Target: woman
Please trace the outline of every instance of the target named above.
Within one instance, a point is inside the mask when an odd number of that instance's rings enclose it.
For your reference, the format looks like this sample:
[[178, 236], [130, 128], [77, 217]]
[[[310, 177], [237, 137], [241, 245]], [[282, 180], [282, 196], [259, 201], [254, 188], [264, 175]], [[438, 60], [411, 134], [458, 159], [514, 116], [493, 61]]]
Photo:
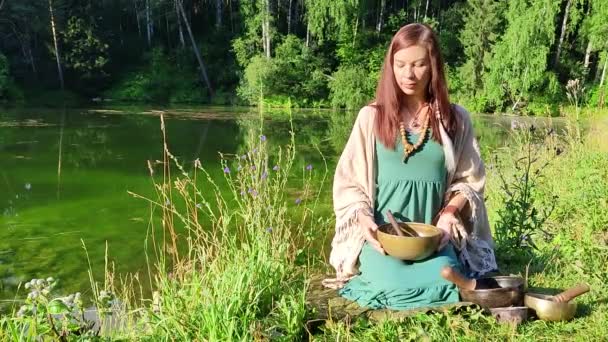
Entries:
[[[458, 289], [440, 277], [441, 267], [452, 266], [474, 277], [496, 269], [492, 239], [483, 200], [485, 172], [468, 113], [461, 107], [449, 103], [443, 65], [436, 36], [429, 26], [422, 24], [411, 24], [403, 27], [393, 37], [385, 59], [374, 102], [360, 110], [351, 134], [337, 165], [333, 189], [336, 229], [329, 262], [336, 270], [337, 278], [324, 280], [325, 287], [339, 288], [342, 296], [357, 301], [360, 305], [375, 308], [404, 309], [458, 302]], [[440, 228], [443, 234], [438, 252], [425, 260], [417, 262], [405, 262], [386, 255], [376, 237], [377, 226], [387, 222], [386, 213], [392, 211], [398, 220], [431, 223]]]

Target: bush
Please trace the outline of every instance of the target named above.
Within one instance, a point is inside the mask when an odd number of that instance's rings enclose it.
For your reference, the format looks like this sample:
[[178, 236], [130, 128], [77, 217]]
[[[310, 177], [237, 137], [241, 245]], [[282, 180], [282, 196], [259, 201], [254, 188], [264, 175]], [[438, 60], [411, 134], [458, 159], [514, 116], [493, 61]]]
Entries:
[[161, 48], [154, 48], [148, 57], [149, 61], [147, 65], [140, 69], [129, 73], [114, 87], [106, 92], [105, 96], [114, 99], [132, 101], [172, 103], [191, 102], [198, 103], [207, 101], [206, 89], [199, 83], [197, 78], [198, 74], [196, 71], [188, 68], [179, 68], [176, 60], [181, 56], [170, 56], [165, 54]]
[[536, 240], [539, 236], [547, 240], [551, 237], [543, 227], [555, 207], [555, 199], [541, 196], [537, 188], [545, 175], [544, 171], [560, 152], [561, 148], [557, 146], [554, 137], [554, 133], [547, 134], [533, 125], [526, 125], [515, 121], [512, 126], [513, 134], [509, 146], [510, 153], [502, 154], [502, 160], [496, 156], [494, 162], [500, 182], [499, 201], [504, 204], [497, 212], [497, 218], [494, 225], [494, 232], [498, 255], [506, 260], [517, 258], [530, 258], [538, 248]]
[[345, 107], [348, 109], [357, 109], [361, 107], [374, 96], [374, 86], [369, 77], [365, 67], [361, 66], [341, 66], [333, 75], [329, 83], [331, 104], [333, 108]]
[[[257, 55], [251, 58], [246, 66], [238, 91], [239, 96], [251, 104], [257, 104], [263, 96], [265, 103], [275, 103], [276, 99], [291, 98], [294, 103], [300, 106], [309, 106], [321, 100], [327, 96], [327, 78], [321, 59], [315, 56], [310, 49], [304, 46], [303, 41], [292, 35], [288, 35], [276, 48], [274, 57], [269, 59], [261, 55]], [[269, 102], [265, 98], [275, 98]], [[286, 102], [279, 99], [279, 103]], [[235, 41], [236, 46], [239, 46]]]

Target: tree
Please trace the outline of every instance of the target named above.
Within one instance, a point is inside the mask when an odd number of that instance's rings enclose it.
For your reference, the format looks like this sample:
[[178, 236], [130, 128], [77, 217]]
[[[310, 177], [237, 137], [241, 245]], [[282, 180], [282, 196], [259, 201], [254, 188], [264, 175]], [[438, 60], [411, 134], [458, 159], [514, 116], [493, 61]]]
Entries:
[[557, 43], [556, 50], [553, 61], [553, 67], [555, 67], [559, 64], [562, 53], [563, 46], [569, 35], [576, 31], [578, 25], [582, 17], [582, 12], [584, 4], [584, 0], [567, 0], [562, 19], [560, 29], [560, 34], [559, 39]]
[[187, 30], [190, 38], [193, 50], [198, 62], [202, 80], [204, 81], [208, 89], [210, 95], [213, 95], [213, 90], [207, 74], [205, 65], [200, 54], [200, 52], [197, 45], [192, 32], [191, 27], [187, 19], [181, 0], [178, 0], [177, 6]]
[[346, 36], [351, 37], [356, 37], [356, 32], [359, 28], [360, 0], [344, 0], [340, 1], [330, 0], [305, 0], [307, 29], [311, 35], [322, 41], [326, 39], [330, 39], [341, 40], [338, 38]]
[[506, 95], [515, 109], [521, 101], [527, 100], [532, 89], [541, 85], [549, 77], [546, 73], [548, 56], [555, 39], [555, 17], [558, 10], [559, 0], [540, 0], [536, 1], [524, 0], [511, 0], [506, 15], [508, 25], [504, 34], [493, 50], [491, 59], [488, 65], [489, 70], [484, 80], [484, 90], [492, 104], [500, 108], [505, 104]]
[[459, 38], [464, 50], [466, 61], [459, 69], [460, 78], [466, 93], [474, 94], [483, 87], [483, 78], [487, 70], [492, 49], [499, 36], [499, 29], [502, 22], [503, 9], [503, 3], [492, 0], [468, 0], [467, 5], [464, 26], [460, 34]]
[[1, 53], [0, 54], [0, 98], [3, 98], [4, 94], [5, 91], [9, 84], [9, 67], [7, 58]]
[[[589, 41], [590, 49], [593, 52], [601, 52], [608, 53], [608, 2], [601, 0], [595, 0], [590, 3], [590, 14], [586, 19], [583, 25], [585, 33], [586, 33]], [[603, 65], [598, 65], [598, 70], [602, 69], [600, 81], [600, 87], [603, 85], [608, 65], [608, 58], [603, 58]]]
[[72, 17], [68, 20], [66, 31], [61, 35], [61, 41], [64, 47], [64, 60], [65, 66], [75, 71], [83, 78], [91, 78], [95, 76], [101, 76], [105, 75], [104, 68], [109, 60], [108, 51], [108, 45], [102, 42], [93, 32], [92, 27], [86, 24], [83, 19]]
[[59, 48], [58, 42], [58, 38], [54, 13], [52, 0], [48, 0], [49, 12], [50, 16], [51, 30], [53, 38], [54, 46], [54, 53], [56, 58], [56, 62], [58, 71], [58, 75], [60, 83], [61, 89], [64, 90], [65, 88], [63, 73]]

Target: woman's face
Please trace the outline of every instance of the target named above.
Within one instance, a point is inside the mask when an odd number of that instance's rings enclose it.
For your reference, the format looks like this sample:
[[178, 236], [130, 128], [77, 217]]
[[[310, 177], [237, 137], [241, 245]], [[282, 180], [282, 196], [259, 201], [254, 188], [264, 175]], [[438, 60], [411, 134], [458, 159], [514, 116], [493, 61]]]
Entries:
[[396, 81], [403, 93], [409, 96], [421, 97], [422, 98], [426, 96], [427, 87], [430, 80], [431, 72], [430, 62], [427, 49], [419, 45], [412, 45], [412, 46], [399, 50], [394, 54], [393, 61], [393, 70]]

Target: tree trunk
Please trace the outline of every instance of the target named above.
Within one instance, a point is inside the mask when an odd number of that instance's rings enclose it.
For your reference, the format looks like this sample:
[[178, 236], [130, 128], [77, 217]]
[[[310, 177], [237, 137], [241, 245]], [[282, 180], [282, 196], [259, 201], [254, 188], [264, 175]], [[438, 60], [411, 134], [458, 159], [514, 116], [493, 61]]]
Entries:
[[607, 51], [604, 57], [604, 62], [603, 69], [600, 81], [600, 87], [601, 89], [605, 80], [606, 72], [608, 65], [608, 51]]
[[28, 42], [27, 50], [28, 58], [29, 61], [32, 69], [32, 71], [35, 76], [37, 75], [37, 71], [35, 63], [33, 56], [31, 47]]
[[181, 16], [190, 38], [193, 50], [197, 59], [201, 73], [201, 76], [207, 87], [210, 95], [213, 96], [213, 91], [209, 79], [207, 75], [205, 66], [201, 56], [195, 40], [192, 33], [190, 25], [188, 21], [184, 10], [182, 4], [181, 0], [177, 0], [178, 9], [181, 14]]
[[147, 35], [147, 39], [148, 47], [151, 47], [152, 29], [152, 23], [150, 19], [150, 10], [149, 1], [151, 0], [146, 0], [146, 23]]
[[287, 33], [289, 34], [291, 33], [292, 19], [292, 4], [293, 0], [289, 0], [288, 6], [287, 25]]
[[167, 39], [167, 43], [170, 48], [171, 46], [171, 38], [169, 22], [169, 17], [168, 12], [165, 12], [165, 16], [164, 14], [165, 19], [166, 29]]
[[566, 32], [567, 28], [567, 22], [569, 14], [569, 12], [571, 4], [571, 0], [568, 0], [566, 6], [564, 15], [562, 23], [560, 37], [558, 43], [554, 61], [553, 65], [555, 67], [558, 65], [562, 47]]
[[137, 6], [137, 0], [133, 0], [134, 7], [135, 11], [136, 21], [139, 35], [141, 38], [142, 33], [141, 28], [139, 16], [139, 12]]
[[233, 13], [232, 4], [232, 0], [229, 0], [229, 15], [230, 21], [231, 33], [234, 33], [234, 28]]
[[308, 49], [309, 45], [310, 39], [309, 21], [307, 21], [306, 32], [306, 46]]
[[222, 14], [223, 10], [222, 3], [223, 0], [215, 0], [216, 10], [216, 19], [215, 26], [218, 31], [221, 28], [222, 24]]
[[185, 43], [182, 26], [180, 18], [180, 15], [178, 7], [178, 0], [175, 0], [175, 9], [176, 11], [179, 36], [180, 41], [182, 48], [185, 48]]
[[589, 68], [590, 61], [590, 57], [592, 50], [592, 44], [591, 40], [589, 40], [586, 50], [584, 60], [584, 67], [585, 73], [587, 73]]
[[271, 58], [271, 51], [270, 28], [270, 0], [264, 0], [265, 9], [264, 14], [264, 19], [262, 25], [263, 25], [264, 45], [264, 50], [267, 58]]
[[381, 32], [382, 28], [384, 24], [383, 21], [384, 17], [384, 13], [386, 9], [386, 0], [381, 0], [380, 9], [377, 23], [376, 30], [377, 32]]
[[56, 27], [53, 9], [52, 0], [48, 0], [50, 16], [51, 28], [53, 37], [55, 53], [56, 61], [61, 89], [64, 90], [64, 85], [63, 70], [62, 72], [60, 53], [58, 43], [56, 31]]
[[424, 13], [424, 18], [427, 18], [427, 16], [429, 5], [429, 0], [426, 0], [425, 12]]

